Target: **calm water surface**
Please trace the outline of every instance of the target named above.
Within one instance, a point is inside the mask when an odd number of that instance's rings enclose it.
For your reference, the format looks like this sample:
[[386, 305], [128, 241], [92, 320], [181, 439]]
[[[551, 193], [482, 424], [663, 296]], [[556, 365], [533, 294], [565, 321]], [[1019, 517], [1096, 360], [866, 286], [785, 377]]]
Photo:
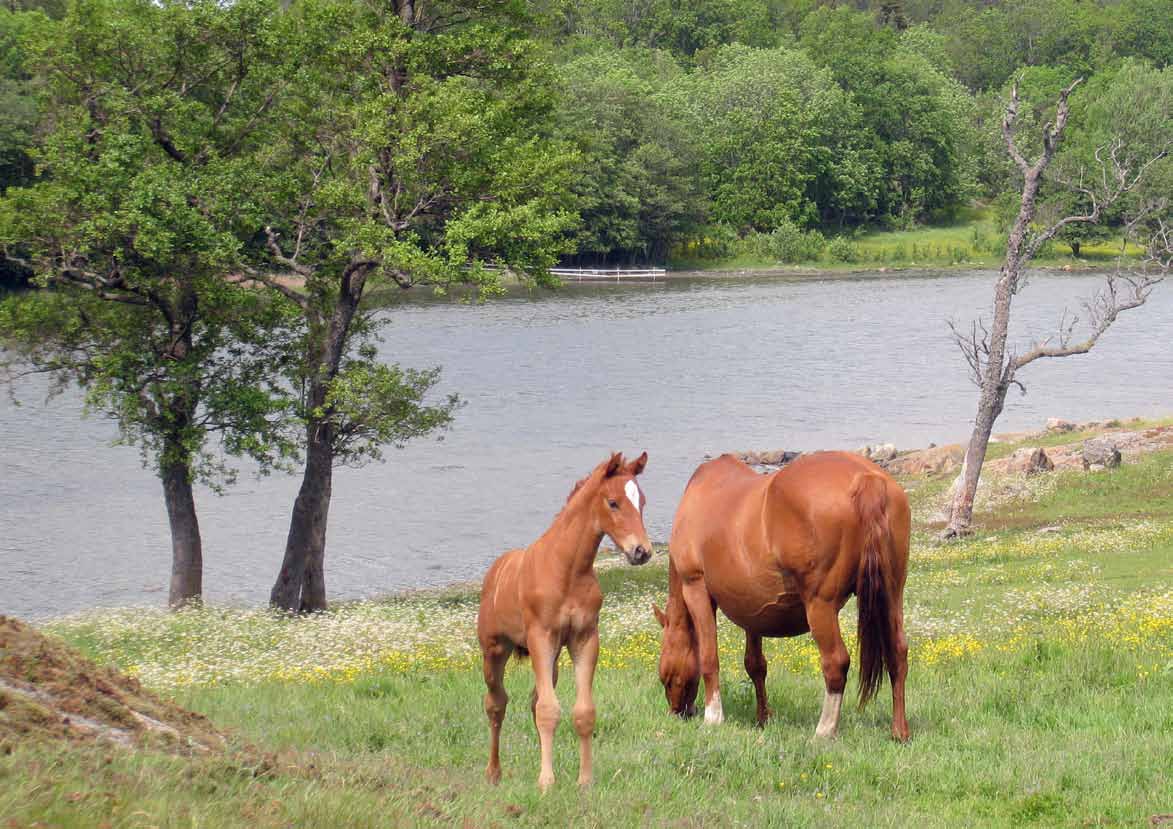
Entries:
[[[557, 293], [524, 293], [478, 306], [441, 300], [401, 299], [387, 311], [382, 354], [409, 366], [444, 365], [443, 390], [458, 391], [467, 403], [443, 441], [426, 440], [387, 454], [387, 463], [336, 473], [327, 552], [327, 585], [334, 598], [367, 596], [407, 587], [477, 578], [497, 553], [530, 542], [546, 527], [575, 481], [612, 450], [649, 451], [646, 517], [653, 539], [666, 539], [674, 507], [691, 472], [704, 456], [730, 450], [850, 447], [883, 440], [907, 447], [965, 439], [977, 397], [945, 322], [987, 313], [993, 275], [978, 272], [824, 279], [682, 280], [657, 285], [573, 286]], [[18, 388], [21, 407], [0, 399], [4, 439], [0, 464], [0, 612], [38, 618], [95, 606], [163, 603], [166, 597], [170, 547], [160, 483], [140, 466], [137, 449], [111, 446], [115, 427], [100, 417], [81, 418], [79, 396], [72, 392], [44, 404], [44, 382], [27, 379]], [[1173, 285], [1164, 285], [1144, 308], [1126, 314], [1090, 355], [1034, 364], [1024, 373], [1029, 395], [1012, 394], [998, 429], [1037, 428], [1048, 415], [1080, 419], [1173, 413]], [[280, 561], [297, 478], [244, 476], [226, 497], [197, 493], [204, 539], [206, 596], [217, 602], [263, 603]], [[1035, 275], [1016, 307], [1014, 339], [1022, 345], [1051, 331], [1065, 305], [1072, 309], [1099, 284], [1096, 276]]]

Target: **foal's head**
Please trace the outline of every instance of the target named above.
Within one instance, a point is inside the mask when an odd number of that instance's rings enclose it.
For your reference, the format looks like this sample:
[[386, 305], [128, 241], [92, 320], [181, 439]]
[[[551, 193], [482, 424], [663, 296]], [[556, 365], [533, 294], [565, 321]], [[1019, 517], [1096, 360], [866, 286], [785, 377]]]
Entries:
[[659, 665], [659, 676], [664, 688], [670, 712], [685, 718], [692, 717], [696, 712], [695, 702], [699, 686], [700, 675], [699, 656], [692, 624], [687, 612], [680, 606], [675, 613], [670, 600], [667, 614], [653, 604], [653, 611], [662, 628], [661, 651]]
[[647, 455], [645, 451], [635, 460], [625, 463], [621, 453], [615, 453], [575, 487], [572, 497], [581, 489], [589, 489], [582, 497], [589, 499], [586, 505], [598, 531], [607, 535], [624, 554], [630, 564], [639, 565], [648, 562], [652, 553], [652, 546], [643, 523], [643, 510], [646, 500], [635, 479], [646, 467]]

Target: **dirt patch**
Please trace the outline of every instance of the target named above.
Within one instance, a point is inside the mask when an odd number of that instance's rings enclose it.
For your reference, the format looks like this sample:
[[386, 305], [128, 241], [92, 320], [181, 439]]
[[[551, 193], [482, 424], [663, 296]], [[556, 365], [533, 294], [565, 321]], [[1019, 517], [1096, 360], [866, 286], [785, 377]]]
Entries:
[[112, 669], [98, 666], [71, 647], [12, 618], [0, 615], [0, 745], [23, 739], [53, 739], [79, 741], [102, 740], [125, 747], [149, 746], [179, 753], [206, 752], [223, 748], [224, 738], [206, 718], [173, 705], [144, 690], [137, 680]]

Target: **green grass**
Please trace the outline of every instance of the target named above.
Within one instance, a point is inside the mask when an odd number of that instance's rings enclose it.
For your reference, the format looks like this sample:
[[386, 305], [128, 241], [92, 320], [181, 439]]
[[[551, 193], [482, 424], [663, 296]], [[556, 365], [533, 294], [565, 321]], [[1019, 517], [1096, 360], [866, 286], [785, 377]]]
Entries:
[[[426, 824], [469, 826], [806, 826], [1140, 826], [1173, 808], [1173, 525], [1173, 453], [1162, 453], [1112, 472], [1067, 474], [1005, 509], [1025, 519], [956, 544], [938, 545], [918, 529], [905, 600], [912, 650], [908, 701], [913, 740], [900, 746], [888, 738], [890, 704], [886, 691], [863, 712], [845, 706], [839, 739], [829, 744], [811, 740], [822, 698], [817, 652], [808, 637], [767, 642], [770, 697], [775, 716], [763, 731], [753, 727], [753, 693], [741, 667], [742, 636], [727, 620], [720, 625], [725, 726], [669, 718], [655, 671], [659, 638], [648, 605], [666, 592], [663, 556], [644, 568], [610, 567], [603, 570], [602, 658], [596, 684], [595, 786], [577, 789], [577, 740], [568, 723], [574, 685], [569, 670], [558, 688], [564, 714], [556, 739], [557, 786], [544, 798], [537, 793], [538, 749], [527, 705], [532, 679], [527, 663], [512, 663], [506, 681], [511, 700], [501, 743], [505, 777], [498, 788], [480, 782], [488, 744], [473, 629], [476, 592], [461, 590], [345, 605], [321, 618], [290, 620], [248, 611], [98, 613], [57, 622], [50, 629], [231, 730], [236, 751], [190, 759], [96, 747], [21, 743], [0, 759], [0, 814], [14, 826], [380, 826]], [[841, 615], [846, 633], [853, 629], [854, 605]]]
[[[673, 270], [724, 271], [757, 270], [843, 272], [865, 270], [921, 268], [996, 268], [1004, 257], [1005, 235], [999, 232], [990, 210], [983, 208], [970, 208], [962, 211], [955, 222], [942, 225], [925, 225], [900, 231], [868, 230], [849, 237], [855, 255], [851, 261], [837, 261], [826, 249], [818, 259], [785, 265], [771, 258], [751, 252], [743, 241], [734, 242], [731, 254], [720, 258], [701, 258], [683, 255], [668, 262]], [[1111, 241], [1083, 246], [1079, 258], [1071, 256], [1069, 247], [1053, 243], [1048, 253], [1036, 259], [1031, 266], [1040, 267], [1083, 269], [1111, 267], [1119, 252], [1119, 241]], [[1140, 247], [1130, 246], [1129, 254], [1140, 254]], [[828, 233], [829, 242], [835, 235]]]

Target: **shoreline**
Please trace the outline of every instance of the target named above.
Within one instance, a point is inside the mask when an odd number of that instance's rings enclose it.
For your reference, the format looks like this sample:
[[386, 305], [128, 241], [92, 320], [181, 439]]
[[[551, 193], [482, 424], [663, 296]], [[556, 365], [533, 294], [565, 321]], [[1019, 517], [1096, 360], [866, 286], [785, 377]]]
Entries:
[[[1098, 420], [1081, 423], [1071, 423], [1059, 430], [1044, 428], [1032, 431], [1004, 432], [992, 436], [984, 481], [1007, 475], [1003, 468], [1014, 449], [1026, 446], [1043, 446], [1047, 449], [1081, 443], [1088, 437], [1155, 430], [1166, 431], [1173, 428], [1173, 414], [1164, 416]], [[940, 466], [939, 460], [964, 444], [931, 444], [926, 447], [893, 449], [894, 454], [881, 462], [882, 467], [895, 462], [895, 466], [889, 470], [910, 492], [927, 483], [937, 483], [952, 479], [958, 465]], [[481, 583], [481, 578], [463, 578], [436, 584], [424, 584], [395, 588], [365, 596], [344, 597], [331, 601], [328, 613], [368, 603], [385, 604], [417, 600], [466, 601], [478, 595]], [[64, 613], [24, 616], [25, 620], [40, 626], [77, 622], [95, 617], [147, 611], [170, 615], [166, 607], [146, 603], [88, 607]], [[260, 612], [269, 610], [267, 605], [228, 600], [205, 602], [197, 611]], [[597, 571], [607, 571], [627, 567], [620, 554], [604, 542], [595, 564]], [[649, 564], [662, 563], [667, 553], [667, 539], [653, 541], [654, 552]], [[922, 471], [908, 473], [909, 463], [923, 456], [939, 462], [935, 465], [930, 464]], [[752, 454], [764, 457], [774, 454], [781, 454], [783, 450], [766, 451], [730, 451], [748, 462], [745, 456]], [[781, 465], [761, 461], [751, 464], [766, 474], [777, 470]], [[836, 450], [861, 452], [872, 447]]]

